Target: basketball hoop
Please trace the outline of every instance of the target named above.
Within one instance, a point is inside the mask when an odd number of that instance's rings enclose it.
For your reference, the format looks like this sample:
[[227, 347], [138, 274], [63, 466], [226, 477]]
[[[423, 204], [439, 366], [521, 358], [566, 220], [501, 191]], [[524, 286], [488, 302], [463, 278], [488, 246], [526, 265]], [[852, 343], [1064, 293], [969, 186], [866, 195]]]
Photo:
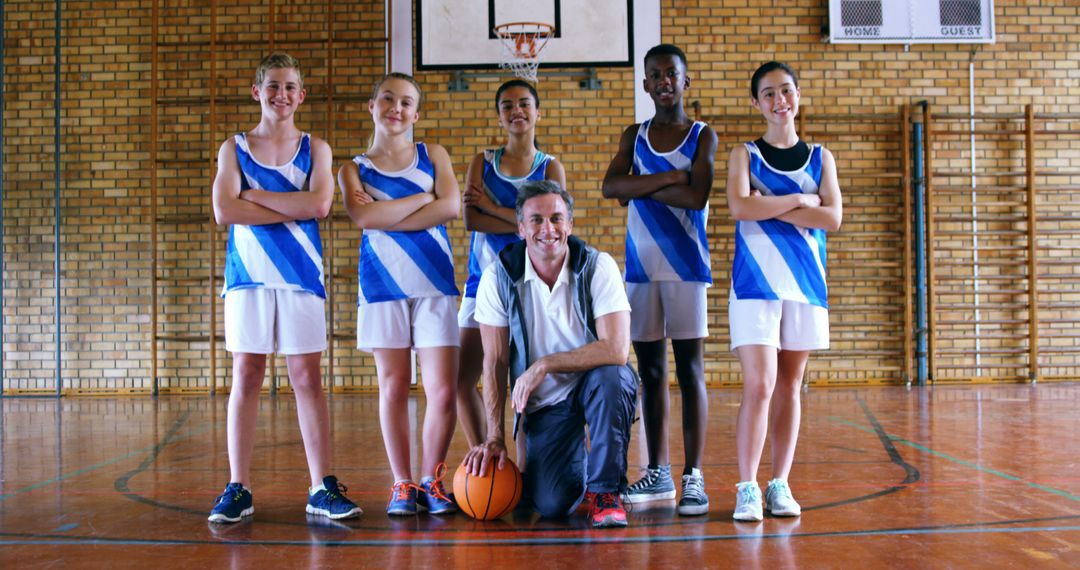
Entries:
[[554, 26], [545, 23], [529, 22], [513, 22], [496, 26], [493, 31], [500, 40], [502, 50], [500, 68], [511, 70], [517, 77], [535, 83], [537, 79], [537, 71], [541, 57], [541, 53], [547, 42], [554, 35]]

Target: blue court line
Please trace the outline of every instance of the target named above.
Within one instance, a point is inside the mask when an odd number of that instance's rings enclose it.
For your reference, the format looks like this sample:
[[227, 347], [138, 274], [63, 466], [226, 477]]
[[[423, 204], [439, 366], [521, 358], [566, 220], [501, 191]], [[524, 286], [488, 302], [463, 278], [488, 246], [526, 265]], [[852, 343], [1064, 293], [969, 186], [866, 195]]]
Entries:
[[[928, 454], [986, 473], [1000, 477], [1007, 480], [1021, 482], [1030, 487], [1075, 501], [1080, 502], [1080, 496], [1074, 495], [1066, 491], [1054, 488], [1034, 482], [1026, 481], [1020, 477], [987, 467], [937, 451], [925, 446], [894, 435], [888, 434], [890, 440], [903, 444]], [[847, 425], [866, 432], [875, 433], [872, 429], [861, 426], [847, 419], [829, 416], [830, 420]]]
[[[126, 459], [152, 451], [159, 447], [162, 443], [155, 444], [139, 449], [130, 452], [96, 464], [75, 470], [7, 493], [0, 494], [0, 503], [9, 498], [60, 482], [112, 465]], [[213, 426], [205, 426], [191, 430], [183, 436], [173, 438], [169, 443], [173, 443], [187, 439], [210, 429]], [[188, 416], [191, 413], [189, 409]]]
[[226, 546], [296, 546], [308, 548], [315, 546], [326, 547], [360, 547], [475, 546], [535, 546], [554, 545], [668, 543], [710, 541], [794, 538], [818, 538], [923, 535], [959, 535], [1003, 533], [1056, 532], [1080, 532], [1079, 526], [1033, 526], [1002, 528], [908, 528], [797, 533], [764, 533], [760, 535], [737, 534], [669, 536], [632, 536], [525, 538], [467, 540], [427, 539], [411, 539], [397, 541], [375, 540], [354, 540], [313, 541], [291, 540], [237, 541], [227, 540], [171, 540], [109, 539], [105, 538], [81, 539], [56, 537], [42, 540], [24, 539], [0, 540], [0, 545], [34, 545], [201, 546], [219, 545]]

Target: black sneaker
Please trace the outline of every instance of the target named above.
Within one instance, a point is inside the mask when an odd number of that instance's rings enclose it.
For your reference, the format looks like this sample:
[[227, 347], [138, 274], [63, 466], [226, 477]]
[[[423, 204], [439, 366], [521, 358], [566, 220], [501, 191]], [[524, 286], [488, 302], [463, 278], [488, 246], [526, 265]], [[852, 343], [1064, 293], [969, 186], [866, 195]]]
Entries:
[[670, 472], [670, 465], [663, 465], [655, 468], [647, 468], [646, 472], [642, 478], [629, 486], [623, 494], [623, 500], [628, 503], [635, 504], [661, 500], [670, 500], [675, 498], [676, 492]]
[[708, 513], [709, 509], [709, 500], [705, 490], [704, 479], [701, 471], [697, 468], [691, 468], [691, 474], [682, 476], [682, 496], [678, 504], [677, 510], [680, 515], [689, 516], [703, 515]]

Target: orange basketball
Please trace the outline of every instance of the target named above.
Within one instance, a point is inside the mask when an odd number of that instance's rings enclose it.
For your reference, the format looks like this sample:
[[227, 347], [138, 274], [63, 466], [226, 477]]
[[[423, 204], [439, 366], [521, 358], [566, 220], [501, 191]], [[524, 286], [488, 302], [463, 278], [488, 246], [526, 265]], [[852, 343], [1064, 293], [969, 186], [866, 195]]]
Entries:
[[454, 477], [453, 486], [456, 502], [463, 513], [477, 520], [491, 520], [499, 518], [511, 512], [520, 501], [523, 489], [523, 479], [518, 469], [511, 460], [507, 459], [502, 470], [497, 469], [494, 461], [489, 467], [489, 473], [484, 476], [469, 476], [466, 466], [460, 464]]

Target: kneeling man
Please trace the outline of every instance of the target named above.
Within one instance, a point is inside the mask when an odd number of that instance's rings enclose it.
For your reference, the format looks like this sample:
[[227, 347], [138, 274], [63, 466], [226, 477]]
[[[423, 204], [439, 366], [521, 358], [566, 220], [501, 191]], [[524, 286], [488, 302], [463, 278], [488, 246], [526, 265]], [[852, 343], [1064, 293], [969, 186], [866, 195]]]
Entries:
[[[626, 488], [627, 453], [636, 400], [637, 377], [628, 366], [630, 308], [617, 265], [612, 258], [572, 236], [574, 200], [554, 181], [535, 181], [521, 186], [516, 205], [518, 232], [525, 240], [506, 247], [484, 273], [478, 288], [475, 317], [480, 324], [484, 355], [482, 381], [487, 420], [487, 440], [469, 451], [464, 461], [472, 474], [485, 473], [493, 460], [501, 469], [507, 456], [504, 434], [504, 406], [509, 372], [512, 405], [515, 411], [515, 438], [520, 421], [526, 438], [525, 494], [543, 517], [561, 517], [573, 513], [584, 498], [591, 503], [591, 521], [594, 527], [626, 526], [628, 520], [619, 495]], [[586, 424], [590, 443], [586, 452]]]

